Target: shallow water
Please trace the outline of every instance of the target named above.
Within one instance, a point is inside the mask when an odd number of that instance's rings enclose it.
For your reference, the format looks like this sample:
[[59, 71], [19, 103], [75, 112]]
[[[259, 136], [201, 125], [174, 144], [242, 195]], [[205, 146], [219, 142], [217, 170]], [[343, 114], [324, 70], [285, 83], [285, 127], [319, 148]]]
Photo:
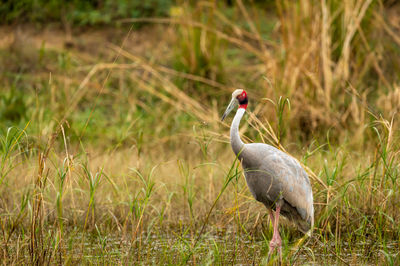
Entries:
[[[134, 239], [124, 239], [114, 236], [108, 236], [101, 242], [98, 237], [90, 237], [85, 240], [85, 260], [122, 262], [126, 261], [136, 263], [167, 264], [184, 261], [192, 250], [194, 255], [188, 259], [191, 263], [212, 264], [219, 263], [241, 265], [258, 264], [266, 262], [268, 240], [258, 239], [251, 239], [247, 236], [220, 235], [210, 234], [201, 238], [194, 249], [195, 238], [187, 234], [183, 237], [169, 234], [161, 235], [153, 234]], [[399, 252], [399, 242], [393, 241], [384, 245], [369, 240], [355, 244], [344, 242], [340, 244], [340, 250], [336, 250], [335, 242], [325, 244], [309, 239], [306, 245], [300, 248], [295, 248], [295, 243], [284, 243], [283, 254], [286, 258], [290, 257], [289, 262], [293, 264], [310, 264], [314, 265], [327, 264], [365, 264], [388, 263], [392, 260], [396, 262]]]
[[[62, 257], [53, 255], [54, 262], [116, 264], [140, 264], [144, 265], [155, 264], [175, 264], [187, 262], [191, 264], [220, 264], [251, 265], [265, 264], [268, 251], [269, 238], [264, 240], [262, 236], [252, 237], [247, 234], [237, 235], [231, 232], [223, 234], [205, 234], [194, 247], [197, 235], [186, 234], [182, 236], [175, 233], [143, 234], [139, 237], [124, 236], [115, 234], [94, 232], [87, 234], [76, 232], [64, 232], [67, 237], [63, 239]], [[368, 239], [355, 243], [342, 242], [338, 246], [332, 241], [324, 244], [314, 236], [304, 243], [301, 247], [297, 248], [297, 239], [290, 243], [283, 241], [283, 257], [286, 263], [293, 265], [342, 265], [346, 264], [355, 265], [399, 265], [399, 241], [392, 241], [384, 243]], [[23, 256], [17, 262], [30, 262], [29, 252], [26, 250], [19, 253]], [[29, 248], [19, 243], [21, 247]]]

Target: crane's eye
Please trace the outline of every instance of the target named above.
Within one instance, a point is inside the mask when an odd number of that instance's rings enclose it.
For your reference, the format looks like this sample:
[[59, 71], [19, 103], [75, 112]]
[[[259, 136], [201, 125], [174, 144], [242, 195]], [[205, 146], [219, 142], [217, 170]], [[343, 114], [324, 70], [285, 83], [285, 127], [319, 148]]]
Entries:
[[237, 99], [240, 101], [238, 102], [242, 101], [247, 98], [247, 95], [245, 91], [242, 92], [242, 93], [237, 96]]

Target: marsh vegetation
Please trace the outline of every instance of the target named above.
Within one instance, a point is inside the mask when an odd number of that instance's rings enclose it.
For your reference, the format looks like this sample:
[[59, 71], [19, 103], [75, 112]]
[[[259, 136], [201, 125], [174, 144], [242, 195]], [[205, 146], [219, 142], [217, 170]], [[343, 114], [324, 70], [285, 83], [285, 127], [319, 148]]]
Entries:
[[[0, 9], [5, 20], [0, 28], [0, 144], [0, 260], [5, 264], [186, 264], [265, 264], [272, 230], [265, 208], [251, 197], [241, 171], [229, 145], [229, 120], [221, 124], [220, 117], [234, 88], [247, 88], [250, 106], [241, 126], [244, 141], [271, 144], [293, 155], [306, 167], [313, 187], [315, 206], [315, 227], [311, 238], [304, 237], [288, 222], [281, 229], [285, 265], [318, 264], [375, 264], [398, 265], [400, 248], [399, 134], [400, 78], [400, 6], [392, 1], [310, 1], [238, 1], [229, 4], [221, 1], [150, 1], [153, 6], [136, 8], [143, 13], [126, 13], [123, 5], [112, 6], [112, 1], [100, 1], [103, 5], [81, 7], [72, 0], [60, 16], [50, 11], [58, 5], [45, 7], [42, 16], [32, 15], [35, 5], [19, 13], [17, 7], [10, 4], [8, 16]], [[268, 263], [277, 263], [277, 257]]]

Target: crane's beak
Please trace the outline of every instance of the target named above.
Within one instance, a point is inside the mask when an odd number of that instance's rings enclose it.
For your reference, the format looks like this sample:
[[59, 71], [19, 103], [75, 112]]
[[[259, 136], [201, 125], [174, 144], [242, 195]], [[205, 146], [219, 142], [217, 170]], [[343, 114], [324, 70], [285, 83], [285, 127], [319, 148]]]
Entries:
[[232, 99], [224, 113], [221, 119], [222, 122], [228, 114], [234, 109], [237, 103], [236, 99], [234, 98], [232, 98]]

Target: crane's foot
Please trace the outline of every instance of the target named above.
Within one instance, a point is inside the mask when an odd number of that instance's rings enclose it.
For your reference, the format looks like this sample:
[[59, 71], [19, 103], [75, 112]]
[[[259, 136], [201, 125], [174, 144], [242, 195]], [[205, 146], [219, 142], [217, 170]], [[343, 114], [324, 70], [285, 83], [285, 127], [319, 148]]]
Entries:
[[279, 235], [279, 234], [275, 235], [274, 235], [270, 242], [268, 255], [267, 259], [269, 262], [270, 257], [271, 257], [275, 250], [276, 248], [277, 250], [279, 255], [281, 260], [282, 260], [282, 241]]

